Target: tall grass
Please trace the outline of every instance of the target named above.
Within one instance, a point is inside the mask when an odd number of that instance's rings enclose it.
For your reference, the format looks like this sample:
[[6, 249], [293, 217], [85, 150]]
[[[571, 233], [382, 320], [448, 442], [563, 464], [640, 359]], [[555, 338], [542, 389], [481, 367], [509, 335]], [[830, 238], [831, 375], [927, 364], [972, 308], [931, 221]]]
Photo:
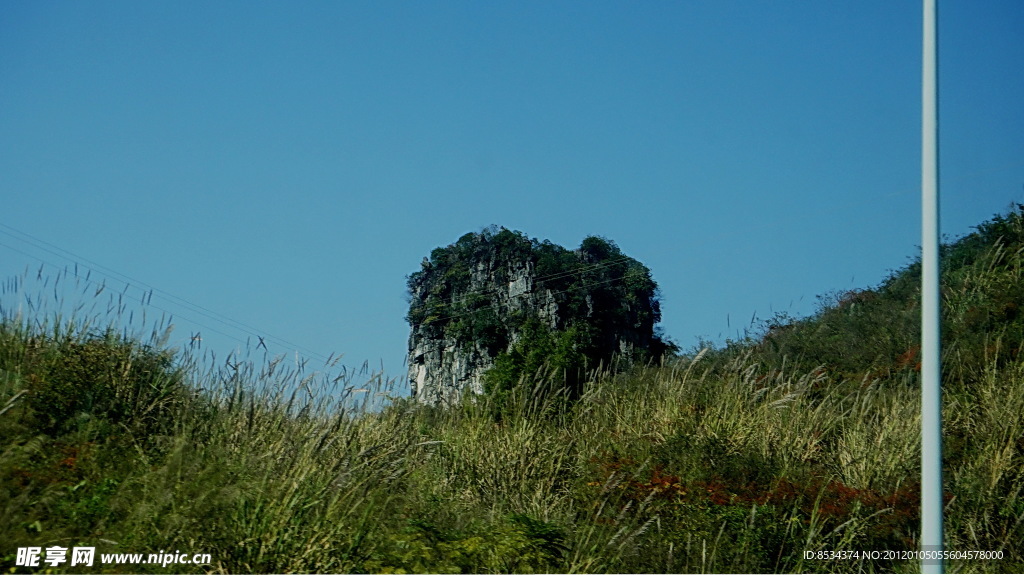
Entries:
[[[147, 553], [171, 548], [212, 554], [214, 564], [193, 570], [261, 572], [440, 572], [913, 571], [916, 561], [866, 560], [805, 561], [804, 551], [911, 550], [916, 546], [918, 443], [916, 396], [904, 384], [873, 382], [831, 386], [821, 375], [765, 371], [749, 356], [712, 370], [713, 356], [622, 375], [598, 374], [581, 400], [565, 412], [524, 399], [521, 414], [496, 421], [485, 399], [444, 410], [399, 400], [377, 412], [359, 413], [310, 401], [301, 408], [256, 372], [215, 374], [223, 387], [198, 393], [182, 382], [160, 435], [79, 415], [73, 428], [42, 432], [37, 412], [21, 399], [37, 371], [10, 361], [13, 351], [38, 337], [4, 327], [2, 403], [11, 405], [0, 418], [5, 440], [2, 460], [5, 562], [12, 563], [14, 547], [80, 543], [105, 549]], [[995, 357], [977, 387], [947, 389], [945, 433], [951, 444], [947, 466], [949, 549], [1003, 550], [1003, 561], [952, 561], [957, 571], [1016, 571], [1024, 564], [1019, 544], [1024, 514], [1021, 465], [1021, 364], [995, 370]]]

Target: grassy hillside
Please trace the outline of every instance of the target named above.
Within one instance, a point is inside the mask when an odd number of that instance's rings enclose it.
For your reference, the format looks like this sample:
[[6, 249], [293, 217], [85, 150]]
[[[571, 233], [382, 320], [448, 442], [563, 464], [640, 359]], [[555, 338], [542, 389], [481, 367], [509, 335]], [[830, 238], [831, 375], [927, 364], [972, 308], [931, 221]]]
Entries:
[[[0, 562], [14, 569], [17, 547], [94, 545], [99, 553], [210, 553], [210, 565], [98, 565], [82, 571], [157, 572], [631, 572], [918, 571], [918, 561], [883, 557], [817, 559], [819, 551], [905, 551], [917, 547], [919, 462], [917, 264], [912, 264], [875, 288], [827, 296], [813, 318], [775, 318], [749, 339], [622, 375], [597, 374], [573, 407], [532, 391], [547, 375], [540, 372], [495, 406], [486, 398], [444, 411], [397, 398], [379, 412], [337, 407], [312, 380], [271, 365], [234, 364], [202, 373], [164, 349], [104, 332], [6, 317], [0, 328]], [[945, 470], [947, 550], [999, 552], [1003, 559], [955, 559], [946, 569], [967, 572], [1024, 572], [1024, 411], [1023, 304], [1024, 210], [1018, 207], [947, 247], [943, 276]]]

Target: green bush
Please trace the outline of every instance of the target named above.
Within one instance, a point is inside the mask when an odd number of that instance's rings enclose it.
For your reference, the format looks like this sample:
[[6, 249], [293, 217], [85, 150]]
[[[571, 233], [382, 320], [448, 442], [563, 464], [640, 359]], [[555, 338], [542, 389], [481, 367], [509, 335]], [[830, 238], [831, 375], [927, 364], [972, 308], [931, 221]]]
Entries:
[[28, 404], [34, 413], [40, 429], [46, 433], [56, 435], [72, 431], [83, 422], [95, 418], [106, 420], [109, 424], [150, 433], [167, 424], [166, 417], [173, 403], [182, 399], [182, 375], [174, 370], [171, 356], [118, 338], [108, 331], [103, 336], [91, 336], [81, 340], [69, 339], [48, 347], [44, 356], [36, 359], [42, 362], [41, 369], [30, 374]]
[[494, 367], [485, 372], [483, 379], [484, 390], [490, 397], [490, 404], [496, 408], [496, 414], [515, 410], [513, 403], [518, 396], [520, 402], [527, 401], [550, 407], [576, 399], [581, 395], [588, 369], [592, 369], [589, 358], [582, 350], [588, 347], [583, 331], [574, 327], [560, 331], [552, 330], [535, 319], [527, 322], [523, 327], [520, 338], [509, 350], [500, 352], [496, 357]]
[[425, 519], [409, 519], [403, 528], [390, 534], [387, 540], [361, 567], [367, 571], [383, 573], [478, 573], [489, 572], [512, 573], [542, 573], [558, 571], [567, 549], [563, 530], [552, 524], [523, 514], [511, 514], [502, 520], [489, 524], [475, 524], [460, 528], [444, 527]]

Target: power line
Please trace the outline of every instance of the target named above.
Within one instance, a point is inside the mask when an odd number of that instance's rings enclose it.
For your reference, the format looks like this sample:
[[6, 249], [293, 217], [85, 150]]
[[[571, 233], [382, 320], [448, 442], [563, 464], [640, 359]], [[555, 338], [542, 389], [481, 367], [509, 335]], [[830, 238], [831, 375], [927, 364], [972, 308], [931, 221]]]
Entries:
[[[141, 298], [127, 294], [127, 289], [118, 294], [119, 304], [121, 299], [126, 298], [139, 303], [143, 305], [148, 306], [168, 314], [172, 317], [176, 315], [184, 318], [206, 329], [242, 343], [246, 343], [236, 337], [203, 324], [187, 316], [166, 309], [151, 303], [145, 295], [152, 292], [145, 292]], [[17, 252], [41, 262], [44, 266], [48, 266], [57, 270], [61, 270], [59, 265], [4, 243], [0, 241], [0, 245], [13, 251]], [[87, 277], [83, 277], [76, 274], [76, 279], [98, 288], [94, 295], [98, 296], [101, 293], [106, 289], [106, 281], [98, 282]], [[41, 277], [43, 267], [40, 267], [37, 277]], [[63, 270], [67, 271], [66, 265]]]
[[[170, 315], [181, 317], [205, 329], [221, 335], [240, 343], [248, 343], [239, 338], [204, 324], [185, 315], [167, 309], [151, 303], [151, 299], [145, 296], [153, 292], [144, 292], [143, 297], [128, 296], [127, 289], [131, 285], [126, 283], [126, 289], [118, 295], [119, 300], [126, 298]], [[4, 243], [0, 242], [1, 246], [35, 259], [43, 264], [59, 271], [63, 268], [59, 265]], [[106, 281], [100, 282], [78, 275], [76, 270], [76, 279], [98, 288], [93, 295], [97, 296], [107, 288]], [[43, 268], [41, 266], [37, 277], [41, 277]], [[96, 271], [83, 265], [90, 271]], [[62, 269], [67, 272], [67, 265]]]
[[[328, 357], [271, 334], [265, 331], [160, 289], [103, 265], [95, 262], [27, 233], [0, 222], [0, 232], [14, 239], [28, 244], [51, 255], [68, 260], [75, 265], [75, 275], [79, 278], [77, 270], [78, 266], [124, 284], [126, 289], [133, 284], [148, 289], [148, 297], [130, 299], [173, 315], [177, 315], [210, 331], [248, 345], [248, 342], [212, 327], [183, 314], [177, 314], [152, 303], [152, 294], [157, 293], [172, 303], [185, 307], [188, 311], [192, 312], [256, 338], [300, 351], [312, 358], [329, 363], [334, 355]], [[0, 243], [3, 246], [39, 261], [59, 270], [60, 266], [7, 244]], [[81, 279], [93, 285], [100, 285], [87, 277]]]
[[[249, 342], [212, 327], [186, 315], [172, 311], [152, 303], [152, 293], [159, 293], [166, 299], [192, 312], [242, 332], [263, 342], [268, 341], [296, 349], [315, 359], [329, 364], [334, 355], [328, 357], [270, 334], [254, 326], [249, 325], [141, 281], [8, 225], [0, 222], [0, 233], [57, 257], [70, 261], [75, 267], [74, 276], [97, 288], [97, 296], [107, 286], [89, 278], [93, 272], [123, 284], [125, 288], [119, 297], [124, 297], [174, 316], [179, 316], [211, 332], [215, 333], [248, 346]], [[595, 271], [620, 263], [637, 260], [625, 254], [604, 261], [586, 265], [578, 269], [548, 274], [534, 278], [535, 282], [548, 281]], [[494, 289], [464, 294], [456, 300], [437, 306], [448, 309], [471, 297], [496, 295], [501, 289]], [[0, 241], [0, 245], [34, 259], [57, 270], [62, 269], [59, 265]], [[140, 298], [127, 295], [128, 288], [133, 284], [147, 289]], [[485, 310], [473, 310], [468, 312], [433, 319], [430, 323], [462, 317]], [[614, 278], [588, 285], [592, 287], [611, 283], [624, 278]], [[79, 265], [89, 272], [83, 279], [78, 273]], [[573, 288], [548, 293], [553, 296], [570, 292]], [[524, 297], [532, 292], [525, 292], [511, 297]]]

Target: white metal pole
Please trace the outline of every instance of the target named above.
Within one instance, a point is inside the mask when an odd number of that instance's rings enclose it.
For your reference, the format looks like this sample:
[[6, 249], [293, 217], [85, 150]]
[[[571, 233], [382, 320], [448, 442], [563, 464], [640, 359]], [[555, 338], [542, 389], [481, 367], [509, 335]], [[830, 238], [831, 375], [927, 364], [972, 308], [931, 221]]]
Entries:
[[[938, 173], [937, 38], [937, 13], [936, 0], [923, 0], [922, 131], [922, 381], [921, 407], [922, 437], [921, 500], [921, 552], [921, 569], [923, 573], [943, 573], [943, 502], [942, 475], [940, 306]], [[937, 551], [940, 557], [927, 556]]]

